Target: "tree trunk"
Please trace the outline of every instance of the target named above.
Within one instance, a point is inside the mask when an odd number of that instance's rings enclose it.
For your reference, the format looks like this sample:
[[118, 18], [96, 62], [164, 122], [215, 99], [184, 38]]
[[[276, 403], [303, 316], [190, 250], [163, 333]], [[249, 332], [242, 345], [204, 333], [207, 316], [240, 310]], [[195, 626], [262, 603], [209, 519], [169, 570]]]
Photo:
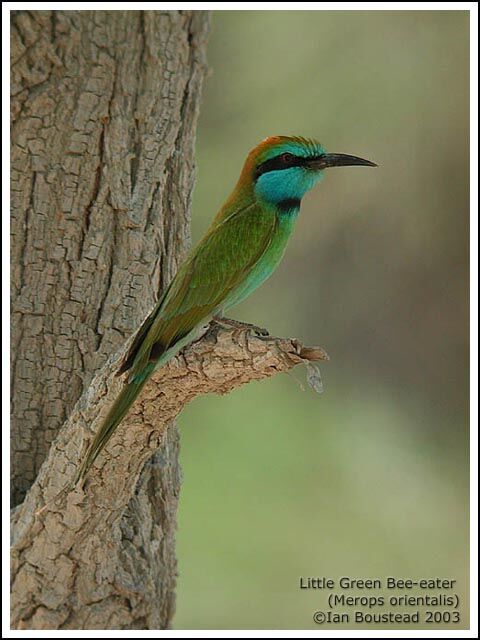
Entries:
[[175, 418], [187, 402], [202, 393], [224, 393], [253, 379], [265, 378], [305, 362], [313, 387], [319, 383], [311, 362], [327, 357], [320, 348], [306, 348], [294, 340], [257, 336], [247, 328], [229, 328], [213, 323], [203, 336], [156, 373], [95, 464], [84, 487], [70, 485], [89, 442], [123, 382], [115, 373], [131, 338], [174, 273], [189, 242], [189, 208], [193, 177], [193, 144], [200, 91], [206, 68], [204, 57], [209, 18], [203, 11], [71, 11], [12, 12], [12, 414], [12, 543], [12, 627], [16, 629], [162, 629], [170, 626], [173, 613], [176, 570], [174, 535], [179, 488], [178, 439]]
[[[12, 235], [12, 502], [18, 505], [24, 498], [61, 427], [96, 372], [140, 324], [180, 262], [189, 242], [189, 208], [193, 177], [193, 145], [201, 87], [206, 72], [205, 53], [209, 16], [204, 11], [12, 11], [11, 153]], [[147, 571], [153, 590], [149, 604], [137, 611], [120, 594], [75, 616], [66, 609], [58, 610], [53, 603], [25, 602], [15, 624], [24, 628], [163, 628], [169, 625], [174, 608], [175, 564], [174, 539], [176, 503], [179, 490], [178, 433], [172, 424], [159, 455], [145, 469], [134, 499], [125, 513], [122, 530], [132, 583], [142, 583], [142, 571]], [[61, 575], [71, 574], [71, 563], [65, 560]], [[162, 474], [152, 472], [161, 459]]]

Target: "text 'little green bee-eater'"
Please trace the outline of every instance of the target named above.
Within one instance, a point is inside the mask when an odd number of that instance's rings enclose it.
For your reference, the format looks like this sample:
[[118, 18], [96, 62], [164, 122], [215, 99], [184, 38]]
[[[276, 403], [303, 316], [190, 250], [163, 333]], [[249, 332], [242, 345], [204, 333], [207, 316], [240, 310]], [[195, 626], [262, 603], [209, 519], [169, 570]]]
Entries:
[[247, 297], [271, 275], [280, 262], [299, 213], [301, 199], [321, 178], [326, 168], [353, 165], [376, 166], [373, 162], [346, 154], [330, 154], [316, 141], [299, 137], [275, 136], [264, 140], [249, 153], [237, 184], [232, 193], [213, 221], [206, 234], [181, 267], [139, 330], [118, 373], [128, 372], [126, 383], [110, 410], [88, 450], [77, 476], [77, 481], [85, 476], [96, 458], [124, 417], [152, 373], [163, 365], [184, 346], [195, 339], [199, 330], [215, 316], [220, 316]]

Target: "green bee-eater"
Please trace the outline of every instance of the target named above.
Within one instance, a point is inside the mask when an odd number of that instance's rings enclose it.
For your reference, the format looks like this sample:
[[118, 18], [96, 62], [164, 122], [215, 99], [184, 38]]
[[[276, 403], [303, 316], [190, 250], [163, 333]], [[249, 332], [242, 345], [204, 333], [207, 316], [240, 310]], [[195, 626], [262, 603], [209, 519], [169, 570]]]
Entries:
[[247, 297], [271, 275], [280, 262], [299, 213], [301, 199], [320, 179], [325, 168], [354, 165], [377, 166], [371, 162], [351, 155], [330, 154], [316, 141], [299, 137], [275, 136], [264, 140], [249, 153], [237, 184], [232, 193], [213, 221], [206, 234], [181, 267], [139, 330], [118, 373], [129, 372], [125, 386], [114, 403], [94, 439], [78, 472], [77, 480], [85, 476], [96, 458], [124, 417], [153, 371], [161, 367], [184, 346], [194, 340], [199, 330], [215, 316], [220, 316]]

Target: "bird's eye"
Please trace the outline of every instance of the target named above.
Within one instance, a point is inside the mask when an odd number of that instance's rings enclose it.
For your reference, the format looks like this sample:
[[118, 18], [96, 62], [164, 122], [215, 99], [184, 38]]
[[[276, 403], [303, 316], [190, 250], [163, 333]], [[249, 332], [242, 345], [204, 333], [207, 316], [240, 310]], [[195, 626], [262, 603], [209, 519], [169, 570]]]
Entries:
[[282, 154], [281, 154], [280, 158], [283, 164], [292, 164], [295, 160], [295, 156], [292, 154], [287, 152]]

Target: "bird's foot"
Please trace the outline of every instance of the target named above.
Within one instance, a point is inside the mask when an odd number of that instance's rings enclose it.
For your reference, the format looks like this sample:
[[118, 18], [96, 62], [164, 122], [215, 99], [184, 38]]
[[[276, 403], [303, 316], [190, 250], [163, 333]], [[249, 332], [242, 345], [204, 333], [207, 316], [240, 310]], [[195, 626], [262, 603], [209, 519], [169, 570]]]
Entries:
[[264, 328], [259, 327], [253, 324], [240, 321], [229, 318], [216, 316], [212, 319], [214, 319], [216, 323], [226, 328], [231, 328], [250, 331], [259, 337], [265, 337], [270, 335], [268, 330]]

